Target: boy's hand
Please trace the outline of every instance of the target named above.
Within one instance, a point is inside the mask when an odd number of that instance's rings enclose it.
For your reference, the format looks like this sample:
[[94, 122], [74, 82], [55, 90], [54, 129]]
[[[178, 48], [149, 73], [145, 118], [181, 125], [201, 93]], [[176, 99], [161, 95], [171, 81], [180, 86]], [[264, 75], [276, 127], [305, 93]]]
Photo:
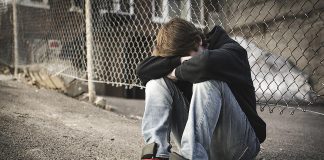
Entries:
[[[177, 80], [177, 77], [175, 75], [175, 69], [172, 69], [174, 70], [170, 73], [169, 73], [167, 77], [172, 80], [175, 81]], [[187, 56], [185, 57], [181, 57], [181, 63], [183, 63], [183, 62], [192, 58], [192, 56]]]
[[177, 77], [175, 75], [175, 69], [173, 69], [173, 70], [170, 74], [169, 73], [167, 77], [172, 80], [175, 81], [177, 80]]
[[192, 58], [192, 56], [187, 56], [185, 57], [181, 57], [181, 63], [183, 63], [183, 62]]

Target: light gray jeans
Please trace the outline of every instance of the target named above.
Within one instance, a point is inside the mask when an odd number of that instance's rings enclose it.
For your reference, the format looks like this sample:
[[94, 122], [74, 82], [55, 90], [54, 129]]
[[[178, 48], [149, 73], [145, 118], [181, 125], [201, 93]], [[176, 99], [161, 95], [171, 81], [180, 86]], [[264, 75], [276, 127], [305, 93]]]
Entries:
[[179, 146], [180, 154], [187, 159], [194, 160], [221, 160], [226, 159], [232, 160], [242, 159], [247, 160], [255, 158], [260, 149], [260, 144], [257, 137], [246, 116], [240, 107], [234, 96], [226, 83], [219, 81], [212, 80], [194, 84], [192, 98], [190, 104], [186, 100], [181, 92], [172, 81], [167, 78], [152, 80], [147, 83], [146, 88], [145, 110], [142, 122], [142, 134], [147, 145], [154, 142], [158, 144], [157, 157], [169, 158], [171, 146], [170, 143], [170, 132], [172, 131], [176, 145]]

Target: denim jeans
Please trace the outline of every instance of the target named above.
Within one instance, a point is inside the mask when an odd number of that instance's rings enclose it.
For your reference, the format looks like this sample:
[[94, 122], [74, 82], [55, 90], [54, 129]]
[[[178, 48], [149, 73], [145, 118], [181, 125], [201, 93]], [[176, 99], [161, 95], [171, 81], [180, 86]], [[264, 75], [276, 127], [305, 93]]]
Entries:
[[142, 122], [142, 133], [146, 144], [156, 142], [158, 147], [156, 156], [165, 158], [169, 157], [171, 147], [170, 142], [170, 132], [172, 131], [176, 145], [179, 147], [180, 155], [187, 159], [196, 160], [241, 159], [247, 160], [252, 159], [257, 155], [260, 149], [260, 144], [257, 137], [246, 116], [240, 107], [234, 96], [226, 83], [219, 81], [212, 80], [194, 84], [192, 98], [189, 104], [181, 92], [172, 81], [167, 78], [159, 78], [161, 79], [152, 80], [147, 83], [146, 88], [145, 110]]

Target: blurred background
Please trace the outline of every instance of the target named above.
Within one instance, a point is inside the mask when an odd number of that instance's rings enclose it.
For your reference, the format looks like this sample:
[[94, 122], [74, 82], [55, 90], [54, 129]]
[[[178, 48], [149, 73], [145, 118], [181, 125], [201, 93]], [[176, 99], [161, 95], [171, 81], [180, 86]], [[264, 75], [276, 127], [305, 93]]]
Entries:
[[258, 103], [265, 105], [309, 105], [323, 102], [324, 88], [324, 51], [323, 46], [324, 2], [320, 0], [285, 0], [281, 1], [271, 0], [135, 0], [100, 0], [90, 1], [87, 6], [84, 0], [0, 0], [0, 62], [15, 68], [26, 68], [36, 65], [52, 75], [77, 79], [86, 82], [90, 80], [95, 87], [94, 91], [99, 95], [104, 95], [131, 98], [144, 98], [143, 86], [135, 74], [136, 65], [146, 57], [150, 55], [155, 42], [155, 35], [159, 27], [174, 17], [180, 17], [193, 23], [205, 33], [212, 29], [216, 25], [220, 25], [238, 42], [247, 49]]

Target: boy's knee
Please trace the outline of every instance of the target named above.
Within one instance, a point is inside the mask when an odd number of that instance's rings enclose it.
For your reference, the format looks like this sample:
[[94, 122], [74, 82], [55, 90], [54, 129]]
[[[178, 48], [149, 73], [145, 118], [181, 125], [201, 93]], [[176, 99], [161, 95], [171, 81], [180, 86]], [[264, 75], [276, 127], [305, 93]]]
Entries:
[[199, 83], [195, 83], [194, 86], [195, 87], [201, 89], [213, 89], [211, 88], [217, 89], [221, 89], [221, 88], [224, 83], [224, 82], [216, 80], [207, 80], [209, 81], [204, 81]]
[[160, 79], [156, 79], [150, 80], [151, 81], [147, 82], [146, 87], [146, 89], [149, 88], [155, 88], [162, 87], [166, 86], [165, 82], [163, 78], [158, 78]]
[[158, 78], [160, 79], [156, 79], [150, 80], [151, 81], [147, 82], [146, 87], [146, 92], [169, 92], [169, 90], [167, 86], [165, 80], [164, 82], [164, 78]]
[[167, 78], [160, 78], [158, 79], [150, 80], [146, 85], [146, 93], [151, 94], [149, 93], [156, 92], [162, 93], [164, 94], [168, 94], [172, 96], [173, 97], [177, 91], [178, 89], [174, 82], [171, 79]]

